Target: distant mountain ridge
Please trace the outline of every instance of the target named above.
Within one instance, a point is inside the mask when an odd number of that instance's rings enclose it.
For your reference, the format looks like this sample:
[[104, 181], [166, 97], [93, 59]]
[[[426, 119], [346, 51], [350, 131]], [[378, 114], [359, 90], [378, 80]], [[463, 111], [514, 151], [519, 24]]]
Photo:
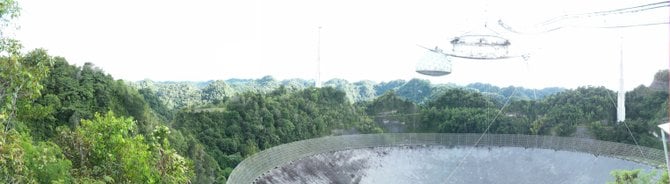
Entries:
[[[281, 88], [292, 91], [314, 87], [314, 81], [296, 78], [292, 79], [278, 80], [271, 76], [266, 76], [258, 79], [243, 79], [235, 78], [224, 80], [194, 81], [159, 81], [144, 80], [128, 83], [137, 88], [152, 91], [168, 108], [175, 109], [212, 104], [216, 104], [236, 95], [247, 92], [268, 93]], [[500, 87], [485, 83], [473, 83], [463, 86], [452, 84], [432, 84], [427, 80], [420, 79], [402, 80], [394, 80], [382, 82], [377, 82], [366, 80], [351, 82], [344, 79], [332, 79], [323, 83], [322, 87], [331, 87], [346, 93], [348, 100], [352, 103], [370, 101], [392, 90], [400, 97], [419, 104], [426, 102], [447, 89], [456, 88], [461, 88], [476, 91], [499, 100], [505, 99], [514, 93], [513, 98], [517, 99], [536, 100], [566, 90], [566, 88], [554, 87], [539, 89], [531, 89], [512, 86]]]

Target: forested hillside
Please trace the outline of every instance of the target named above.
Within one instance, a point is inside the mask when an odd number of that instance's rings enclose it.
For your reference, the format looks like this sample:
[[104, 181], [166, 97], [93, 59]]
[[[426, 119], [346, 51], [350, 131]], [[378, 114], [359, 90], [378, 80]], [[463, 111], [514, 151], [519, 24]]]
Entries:
[[[220, 170], [219, 177], [227, 176], [237, 163], [250, 154], [276, 145], [293, 141], [329, 135], [381, 132], [416, 132], [473, 133], [529, 134], [563, 136], [580, 136], [627, 143], [657, 148], [661, 147], [660, 140], [654, 136], [655, 125], [661, 123], [666, 115], [664, 105], [667, 101], [667, 92], [656, 90], [641, 86], [627, 94], [628, 106], [630, 114], [626, 122], [616, 122], [616, 93], [603, 87], [583, 87], [563, 91], [535, 100], [516, 96], [523, 88], [514, 88], [503, 97], [468, 88], [433, 88], [430, 100], [423, 103], [416, 103], [411, 98], [417, 96], [402, 97], [399, 93], [420, 93], [409, 90], [427, 90], [419, 87], [422, 82], [418, 80], [412, 84], [412, 88], [396, 88], [374, 98], [370, 101], [359, 101], [354, 104], [344, 90], [328, 87], [318, 89], [312, 88], [301, 90], [280, 85], [276, 90], [268, 92], [247, 92], [223, 98], [215, 104], [211, 104], [177, 110], [171, 126], [190, 142], [202, 144], [202, 154], [213, 162], [193, 161], [208, 166], [218, 164], [212, 170]], [[185, 153], [194, 151], [192, 147], [178, 149]], [[156, 99], [149, 94], [146, 99]], [[166, 109], [160, 106], [155, 109]], [[212, 175], [206, 178], [217, 178]], [[174, 138], [180, 140], [185, 138]]]
[[[16, 66], [19, 71], [2, 70], [4, 86], [2, 115], [2, 177], [7, 183], [22, 182], [47, 183], [57, 181], [68, 183], [110, 182], [175, 183], [186, 181], [197, 183], [223, 183], [234, 167], [247, 156], [264, 149], [288, 142], [330, 135], [391, 132], [498, 133], [574, 136], [579, 126], [587, 130], [587, 136], [600, 139], [660, 148], [659, 139], [653, 135], [656, 125], [666, 120], [667, 90], [642, 85], [627, 94], [628, 121], [615, 123], [615, 92], [601, 87], [584, 87], [562, 91], [542, 98], [525, 98], [517, 95], [524, 89], [513, 88], [503, 96], [481, 91], [506, 91], [494, 86], [478, 84], [483, 89], [431, 86], [426, 81], [414, 80], [404, 83], [398, 81], [381, 85], [368, 85], [366, 94], [374, 94], [371, 100], [351, 101], [350, 95], [343, 90], [333, 87], [316, 88], [312, 87], [298, 88], [293, 85], [279, 85], [274, 89], [237, 91], [225, 81], [212, 81], [201, 87], [179, 82], [157, 85], [148, 81], [139, 82], [145, 87], [138, 89], [112, 77], [90, 63], [80, 66], [69, 65], [64, 58], [50, 56], [43, 49], [2, 59], [3, 66]], [[387, 88], [387, 92], [377, 96], [375, 88]], [[430, 96], [421, 97], [419, 90], [430, 91]], [[156, 93], [156, 86], [171, 86]], [[16, 85], [25, 87], [12, 91]], [[421, 98], [427, 98], [421, 103], [416, 103]], [[172, 88], [182, 89], [177, 91], [166, 90]], [[656, 75], [661, 77], [667, 70]]]
[[[388, 93], [368, 103], [364, 103], [367, 108], [366, 112], [387, 132], [395, 132], [399, 130], [422, 132], [458, 132], [462, 133], [483, 132], [488, 128], [489, 133], [531, 134], [565, 136], [584, 136], [603, 140], [633, 144], [638, 144], [649, 147], [662, 148], [656, 126], [667, 121], [667, 104], [668, 94], [667, 90], [659, 90], [641, 85], [626, 94], [626, 102], [627, 118], [625, 122], [616, 122], [616, 93], [603, 87], [582, 87], [561, 92], [551, 95], [539, 100], [532, 100], [511, 98], [508, 104], [498, 103], [495, 97], [474, 91], [456, 88], [445, 90], [436, 98], [423, 105], [414, 103], [398, 96], [394, 93]], [[658, 73], [667, 73], [666, 69]], [[576, 132], [580, 128], [585, 132]]]
[[[172, 125], [175, 129], [185, 135], [187, 144], [177, 143], [184, 146], [177, 149], [195, 159], [197, 177], [195, 181], [206, 183], [211, 183], [215, 178], [227, 176], [238, 163], [245, 157], [264, 149], [281, 144], [300, 140], [330, 135], [365, 133], [382, 133], [381, 129], [376, 126], [373, 121], [365, 116], [363, 110], [352, 105], [347, 101], [344, 93], [331, 88], [310, 88], [290, 93], [286, 88], [280, 87], [279, 89], [267, 94], [247, 92], [233, 97], [216, 108], [196, 109], [187, 109], [177, 112]], [[204, 157], [203, 160], [199, 160], [191, 153], [196, 152]], [[220, 172], [199, 172], [202, 166], [203, 171], [208, 170]], [[174, 138], [176, 143], [183, 138]], [[201, 149], [192, 145], [202, 145]]]
[[45, 49], [38, 49], [23, 53], [20, 41], [8, 37], [2, 32], [12, 19], [18, 17], [20, 9], [17, 2], [12, 0], [2, 0], [0, 6], [0, 183], [186, 183], [194, 177], [192, 161], [181, 156], [172, 147], [167, 139], [170, 129], [159, 121], [137, 90], [112, 77], [90, 63], [80, 66], [70, 65], [64, 58], [50, 56]]
[[[234, 167], [245, 158], [259, 151], [281, 144], [318, 137], [348, 134], [399, 132], [487, 133], [580, 136], [660, 148], [656, 125], [667, 121], [668, 85], [668, 71], [659, 71], [649, 86], [641, 85], [626, 94], [628, 118], [625, 122], [616, 122], [616, 93], [603, 87], [582, 87], [575, 89], [548, 88], [539, 90], [511, 86], [502, 88], [483, 83], [460, 86], [449, 84], [434, 84], [422, 79], [399, 80], [377, 83], [370, 81], [349, 82], [341, 79], [328, 80], [322, 88], [315, 88], [312, 81], [297, 79], [279, 81], [270, 76], [259, 79], [235, 79], [200, 82], [156, 82], [149, 80], [130, 82], [116, 79], [91, 63], [80, 66], [71, 64], [64, 58], [49, 55], [43, 48], [23, 53], [20, 41], [1, 36], [0, 41], [0, 183], [224, 183]], [[0, 25], [17, 16], [20, 9], [15, 1], [0, 0]]]
[[100, 69], [88, 63], [81, 67], [71, 65], [63, 58], [50, 56], [43, 50], [38, 49], [25, 54], [17, 52], [0, 58], [0, 79], [2, 86], [0, 115], [2, 122], [0, 132], [0, 176], [2, 183], [182, 183], [188, 181], [194, 175], [191, 166], [191, 161], [177, 154], [166, 139], [169, 129], [158, 120], [137, 90], [126, 85], [123, 81], [115, 80]]
[[[151, 92], [169, 109], [179, 109], [205, 105], [218, 104], [226, 99], [239, 94], [250, 92], [266, 94], [282, 86], [289, 91], [296, 91], [314, 87], [314, 81], [301, 79], [290, 79], [279, 81], [269, 75], [259, 79], [238, 79], [216, 80], [201, 82], [190, 82], [186, 81], [178, 82], [169, 81], [159, 82], [148, 80], [127, 83], [137, 88], [144, 94]], [[434, 98], [446, 90], [453, 88], [460, 88], [478, 91], [492, 97], [500, 103], [514, 92], [514, 99], [538, 100], [566, 89], [555, 87], [540, 89], [529, 89], [515, 86], [499, 87], [484, 83], [475, 83], [464, 86], [460, 86], [453, 84], [439, 84], [435, 85], [426, 80], [418, 79], [406, 80], [395, 80], [387, 82], [376, 83], [372, 81], [360, 81], [352, 83], [343, 79], [332, 79], [324, 82], [323, 87], [331, 87], [345, 93], [348, 101], [352, 103], [371, 101], [387, 92], [394, 91], [396, 95], [415, 103], [422, 104]]]

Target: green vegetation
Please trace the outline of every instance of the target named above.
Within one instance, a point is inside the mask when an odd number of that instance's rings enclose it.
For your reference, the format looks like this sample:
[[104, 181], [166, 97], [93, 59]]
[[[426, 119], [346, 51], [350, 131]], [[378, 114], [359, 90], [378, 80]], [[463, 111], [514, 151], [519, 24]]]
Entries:
[[[214, 106], [234, 96], [248, 92], [267, 94], [281, 87], [292, 92], [314, 87], [314, 81], [299, 79], [291, 79], [279, 81], [270, 76], [266, 76], [260, 79], [234, 79], [199, 82], [157, 82], [149, 80], [144, 80], [136, 82], [129, 82], [128, 84], [140, 90], [145, 97], [151, 93], [168, 109], [177, 109], [207, 106]], [[441, 85], [433, 85], [429, 81], [420, 79], [413, 79], [409, 81], [399, 80], [377, 83], [370, 81], [360, 81], [351, 83], [343, 79], [332, 79], [323, 83], [323, 87], [332, 87], [346, 94], [347, 99], [350, 103], [369, 102], [393, 90], [396, 95], [418, 104], [423, 104], [435, 98], [448, 89], [457, 88], [469, 89], [481, 92], [486, 96], [492, 97], [497, 103], [501, 103], [515, 91], [513, 98], [521, 100], [538, 100], [566, 89], [560, 88], [548, 88], [537, 90], [511, 86], [502, 88], [482, 83], [476, 83], [463, 86], [458, 86], [453, 84]]]
[[[497, 133], [572, 136], [580, 134], [580, 127], [586, 130], [586, 135], [599, 139], [661, 148], [660, 140], [654, 136], [657, 124], [667, 120], [667, 71], [660, 71], [651, 87], [640, 86], [626, 95], [628, 119], [625, 123], [615, 123], [615, 93], [602, 87], [583, 87], [572, 90], [556, 88], [533, 90], [510, 86], [505, 88], [479, 83], [461, 87], [453, 85], [432, 85], [426, 80], [414, 79], [407, 81], [401, 80], [379, 83], [364, 81], [352, 83], [339, 79], [328, 80], [321, 89], [312, 87], [313, 82], [297, 79], [278, 81], [269, 76], [256, 80], [236, 79], [202, 82], [155, 82], [148, 80], [136, 82], [117, 80], [89, 62], [81, 66], [70, 65], [64, 58], [50, 56], [43, 48], [21, 54], [21, 43], [0, 34], [0, 107], [0, 183], [188, 183], [224, 183], [234, 167], [247, 156], [283, 143], [324, 136], [348, 134], [391, 132]], [[0, 0], [0, 25], [5, 25], [19, 14], [18, 4], [12, 0]], [[619, 182], [649, 181], [637, 171], [614, 172]]]
[[[347, 133], [368, 133], [381, 132], [370, 119], [365, 119], [364, 112], [348, 103], [345, 93], [331, 88], [323, 88], [319, 89], [311, 88], [294, 92], [290, 92], [281, 86], [280, 88], [268, 94], [254, 93], [249, 92], [238, 95], [223, 103], [219, 110], [211, 111], [200, 111], [182, 110], [176, 114], [172, 127], [186, 135], [195, 138], [190, 145], [196, 142], [202, 145], [205, 153], [215, 160], [221, 170], [220, 174], [226, 176], [243, 158], [261, 150], [285, 143], [328, 135]], [[192, 147], [182, 150], [183, 153], [191, 153], [203, 148]], [[222, 176], [208, 176], [213, 179]], [[200, 161], [196, 160], [196, 165]]]
[[[180, 183], [187, 181], [198, 183], [224, 183], [234, 167], [247, 156], [270, 147], [294, 141], [330, 135], [389, 132], [412, 132], [477, 133], [502, 133], [574, 136], [578, 127], [586, 127], [588, 135], [599, 139], [660, 147], [659, 141], [651, 133], [665, 116], [666, 91], [641, 86], [628, 93], [629, 120], [624, 123], [615, 123], [614, 92], [601, 87], [585, 87], [560, 92], [538, 99], [517, 97], [520, 87], [506, 94], [516, 96], [506, 103], [507, 99], [471, 88], [432, 86], [425, 81], [414, 80], [392, 88], [370, 100], [352, 101], [347, 92], [331, 87], [301, 89], [285, 85], [267, 91], [257, 90], [237, 92], [224, 81], [212, 81], [199, 88], [187, 83], [169, 83], [170, 88], [158, 88], [148, 80], [139, 83], [148, 86], [138, 90], [127, 83], [113, 78], [89, 63], [81, 67], [70, 65], [64, 58], [48, 56], [45, 50], [36, 50], [29, 53], [4, 58], [2, 65], [13, 66], [24, 75], [2, 69], [4, 85], [2, 113], [1, 177], [7, 183]], [[429, 91], [424, 97], [410, 89]], [[10, 76], [23, 80], [7, 80]], [[365, 94], [372, 95], [371, 86]], [[179, 90], [175, 92], [164, 91], [171, 89]], [[183, 98], [181, 102], [171, 100]]]
[[[167, 140], [169, 129], [161, 124], [137, 90], [128, 86], [122, 81], [116, 81], [100, 69], [87, 62], [83, 67], [70, 66], [64, 58], [49, 56], [45, 50], [39, 49], [21, 54], [21, 45], [19, 41], [4, 36], [0, 40], [0, 183], [186, 183], [194, 176], [192, 161], [177, 154]], [[0, 19], [3, 26], [19, 14], [18, 4], [12, 0], [2, 0], [0, 4]]]
[[[654, 179], [657, 175], [655, 172], [642, 172], [638, 169], [636, 170], [616, 170], [611, 172], [611, 175], [615, 177], [615, 182], [608, 182], [608, 184], [651, 184]], [[668, 179], [668, 173], [664, 172], [661, 176], [661, 178], [654, 183], [663, 184], [670, 183]]]
[[190, 161], [186, 160], [171, 149], [166, 137], [169, 131], [166, 127], [157, 127], [151, 135], [150, 140], [145, 140], [144, 136], [135, 133], [136, 127], [132, 118], [118, 118], [111, 111], [104, 115], [96, 114], [92, 120], [82, 120], [81, 125], [72, 131], [65, 127], [59, 128], [59, 134], [54, 140], [63, 148], [65, 157], [72, 162], [74, 169], [71, 174], [81, 182], [96, 182], [103, 181], [107, 183], [184, 183], [190, 180], [193, 174], [191, 170]]
[[89, 63], [80, 68], [70, 65], [62, 58], [48, 56], [47, 52], [39, 49], [25, 54], [16, 52], [0, 59], [0, 79], [1, 87], [0, 126], [0, 183], [183, 183], [189, 180], [193, 174], [191, 161], [182, 157], [172, 148], [167, 140], [168, 128], [161, 124], [138, 91], [104, 73]]

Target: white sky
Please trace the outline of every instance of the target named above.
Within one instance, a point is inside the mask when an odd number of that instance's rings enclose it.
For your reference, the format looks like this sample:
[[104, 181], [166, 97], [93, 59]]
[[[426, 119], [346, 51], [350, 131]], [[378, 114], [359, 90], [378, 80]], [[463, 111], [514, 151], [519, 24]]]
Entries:
[[[501, 86], [513, 85], [537, 88], [555, 86], [572, 88], [587, 85], [604, 86], [617, 90], [620, 37], [623, 37], [626, 88], [631, 89], [641, 84], [649, 85], [655, 72], [669, 67], [669, 25], [616, 29], [568, 28], [545, 34], [519, 35], [498, 28], [497, 31], [512, 42], [512, 52], [519, 53], [531, 52], [531, 58], [526, 62], [520, 59], [501, 61], [453, 60], [453, 74], [441, 77], [425, 77], [414, 72], [416, 63], [424, 51], [415, 45], [448, 46], [450, 39], [470, 31], [482, 29], [484, 22], [495, 29], [497, 19], [501, 19], [516, 27], [524, 27], [564, 14], [581, 13], [640, 5], [657, 1], [624, 0], [482, 1], [416, 0], [412, 1], [308, 0], [204, 1], [140, 0], [93, 1], [87, 0], [20, 0], [23, 11], [18, 23], [21, 28], [14, 34], [29, 49], [42, 47], [48, 49], [50, 54], [66, 57], [70, 63], [80, 64], [91, 62], [118, 78], [129, 80], [204, 80], [238, 78], [258, 78], [269, 74], [279, 79], [295, 78], [314, 79], [316, 70], [318, 27], [322, 25], [321, 36], [321, 69], [323, 81], [333, 78], [343, 78], [350, 81], [371, 80], [379, 82], [397, 79], [425, 78], [435, 83], [457, 83], [485, 82]], [[627, 17], [640, 22], [668, 19], [670, 12], [665, 7], [660, 14]], [[616, 22], [618, 17], [600, 22]]]

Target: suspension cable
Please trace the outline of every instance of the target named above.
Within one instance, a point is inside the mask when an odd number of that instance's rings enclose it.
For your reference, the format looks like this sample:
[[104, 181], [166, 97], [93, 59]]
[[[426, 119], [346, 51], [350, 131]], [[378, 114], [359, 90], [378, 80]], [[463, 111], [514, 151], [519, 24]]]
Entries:
[[[487, 133], [492, 125], [502, 113], [504, 110], [509, 104], [512, 98], [516, 93], [518, 88], [514, 88], [512, 94], [508, 97], [503, 105], [498, 111], [494, 117], [488, 124], [486, 128], [482, 134], [479, 137], [473, 146], [474, 147], [476, 147]], [[469, 155], [471, 155], [474, 150], [470, 150], [459, 162], [454, 170], [450, 172], [448, 176], [445, 181], [449, 181], [451, 178], [456, 172], [462, 166]]]

